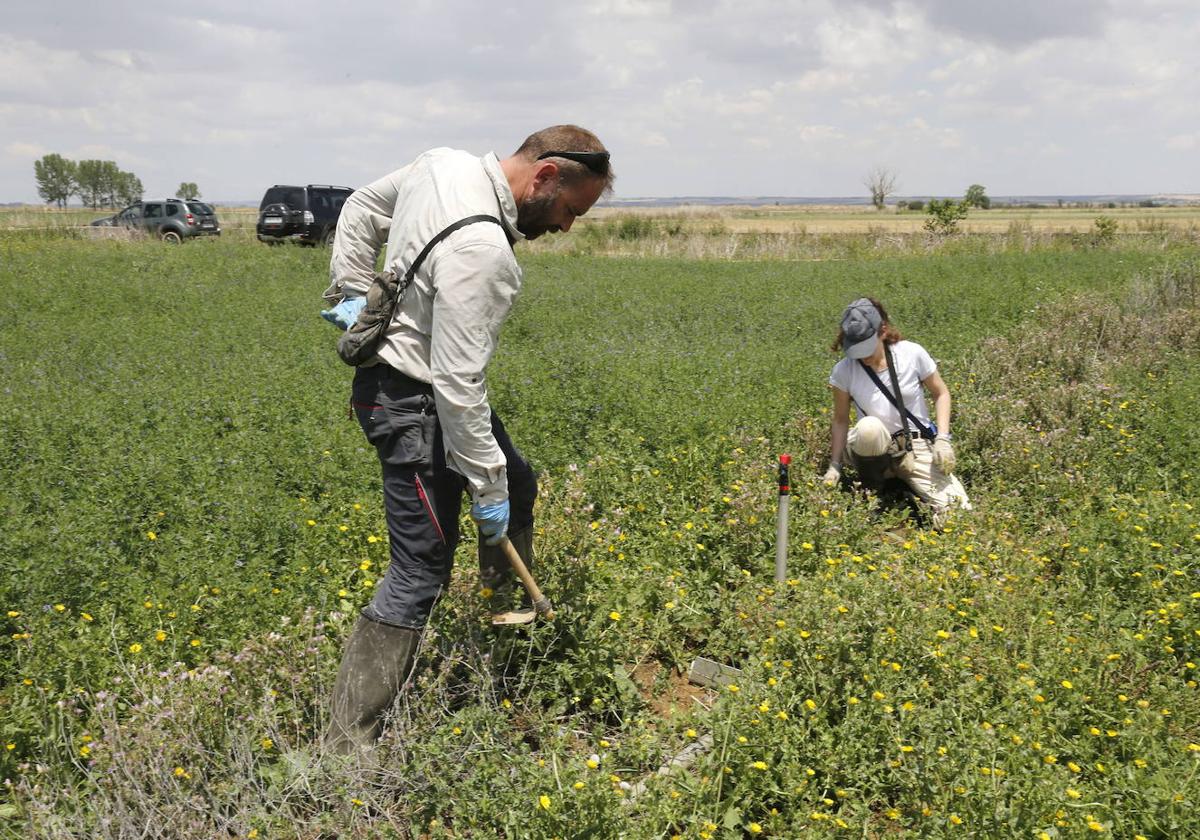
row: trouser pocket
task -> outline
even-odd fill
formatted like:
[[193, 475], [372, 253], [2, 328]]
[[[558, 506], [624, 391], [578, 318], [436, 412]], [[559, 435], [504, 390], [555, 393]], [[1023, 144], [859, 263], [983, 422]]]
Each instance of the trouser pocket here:
[[423, 394], [393, 400], [381, 394], [376, 397], [377, 402], [362, 402], [357, 399], [352, 403], [356, 417], [367, 439], [376, 449], [382, 463], [392, 466], [417, 467], [428, 466], [432, 461], [432, 447], [437, 416], [432, 413], [432, 398]]

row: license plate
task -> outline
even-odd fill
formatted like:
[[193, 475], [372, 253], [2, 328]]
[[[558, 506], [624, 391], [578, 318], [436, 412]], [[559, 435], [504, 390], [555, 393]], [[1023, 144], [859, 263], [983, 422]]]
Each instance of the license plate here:
[[201, 227], [204, 228], [212, 228], [215, 226], [213, 222], [202, 222]]
[[282, 218], [275, 216], [270, 216], [268, 217], [264, 217], [263, 221], [265, 225], [282, 225]]

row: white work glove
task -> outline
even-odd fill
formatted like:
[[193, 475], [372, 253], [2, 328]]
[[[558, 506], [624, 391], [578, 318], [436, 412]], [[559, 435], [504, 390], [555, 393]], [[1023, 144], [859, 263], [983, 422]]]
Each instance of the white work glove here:
[[825, 485], [832, 486], [838, 483], [841, 479], [842, 474], [840, 465], [831, 462], [822, 479]]
[[951, 442], [946, 436], [938, 436], [934, 441], [932, 447], [932, 462], [943, 474], [948, 476], [952, 474], [956, 465], [956, 459]]

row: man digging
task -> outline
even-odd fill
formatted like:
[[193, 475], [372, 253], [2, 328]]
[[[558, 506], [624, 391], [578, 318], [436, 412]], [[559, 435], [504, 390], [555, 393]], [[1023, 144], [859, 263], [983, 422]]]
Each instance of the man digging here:
[[[356, 325], [372, 282], [377, 256], [386, 243], [385, 269], [401, 276], [417, 265], [374, 353], [355, 369], [351, 400], [358, 422], [380, 458], [390, 549], [389, 567], [346, 644], [334, 688], [327, 747], [340, 754], [371, 747], [381, 733], [384, 717], [408, 679], [432, 606], [449, 581], [459, 533], [458, 522], [463, 491], [472, 495], [471, 515], [480, 529], [479, 562], [482, 585], [495, 591], [498, 605], [511, 596], [512, 574], [499, 544], [507, 536], [527, 566], [531, 565], [536, 476], [490, 408], [485, 371], [523, 277], [511, 245], [550, 232], [565, 232], [613, 185], [608, 152], [594, 134], [577, 126], [561, 125], [535, 132], [506, 160], [441, 147], [422, 154], [410, 164], [351, 194], [341, 214], [331, 257], [331, 284], [323, 296], [332, 306], [321, 315], [344, 330]], [[524, 609], [497, 615], [497, 623], [532, 621], [528, 600]]]

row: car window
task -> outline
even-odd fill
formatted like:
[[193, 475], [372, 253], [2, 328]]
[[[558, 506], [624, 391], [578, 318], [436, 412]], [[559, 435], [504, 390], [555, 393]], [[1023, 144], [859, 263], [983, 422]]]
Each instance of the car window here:
[[119, 213], [118, 218], [122, 221], [131, 221], [141, 217], [140, 207], [135, 206], [127, 208]]
[[267, 190], [260, 204], [260, 211], [271, 204], [284, 204], [294, 209], [306, 209], [304, 189], [300, 187], [285, 187], [277, 186]]
[[162, 216], [162, 204], [145, 204], [145, 218], [158, 218]]
[[212, 207], [202, 202], [191, 201], [186, 204], [191, 213], [199, 215], [213, 215], [214, 211]]
[[328, 194], [316, 191], [313, 191], [311, 198], [311, 209], [315, 216], [325, 217], [330, 214], [330, 203]]
[[178, 214], [179, 210], [179, 205], [173, 203], [166, 205], [166, 216], [174, 216]]

